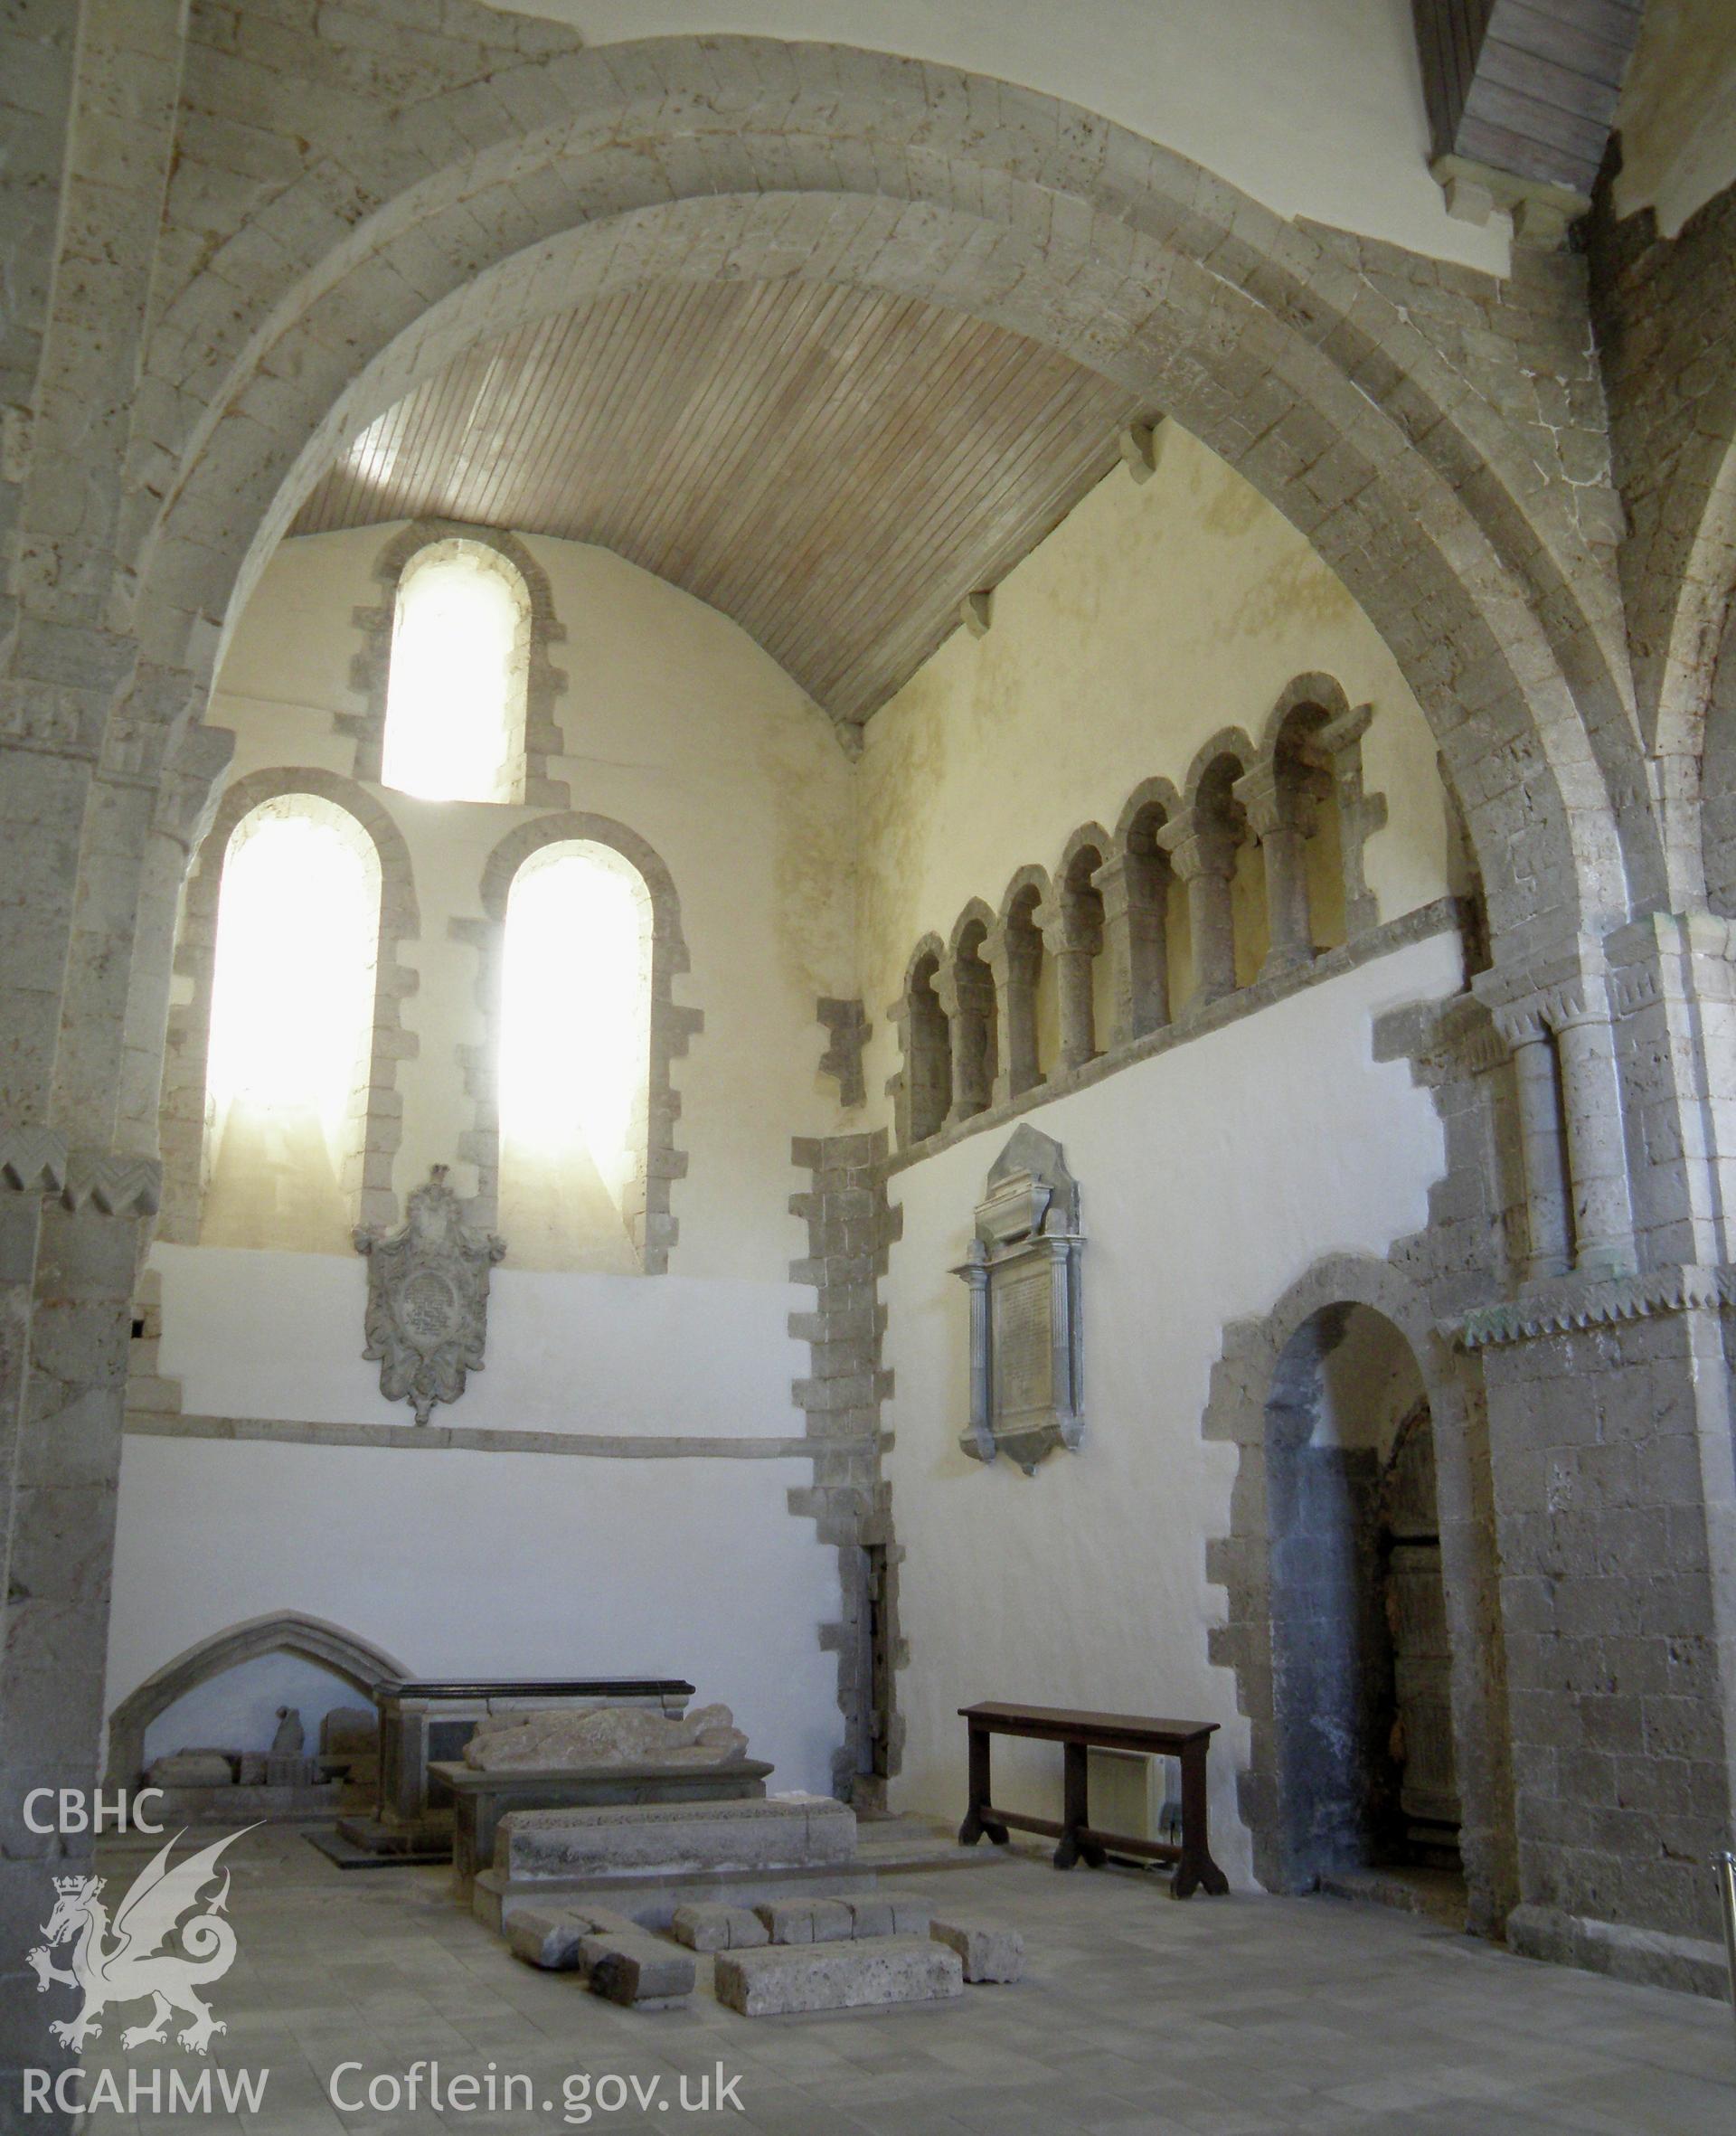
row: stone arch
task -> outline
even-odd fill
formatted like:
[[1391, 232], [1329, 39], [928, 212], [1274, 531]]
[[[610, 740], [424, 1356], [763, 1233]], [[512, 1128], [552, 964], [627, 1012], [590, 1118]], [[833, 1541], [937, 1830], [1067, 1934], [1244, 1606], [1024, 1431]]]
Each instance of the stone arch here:
[[1047, 872], [1033, 863], [1016, 871], [1005, 892], [989, 940], [988, 956], [995, 984], [1000, 1054], [992, 1101], [998, 1105], [1047, 1082], [1052, 1060], [1045, 1061], [1039, 1019], [1039, 996], [1043, 976], [1044, 945], [1040, 915], [1052, 908], [1052, 889]]
[[1256, 1874], [1269, 1889], [1286, 1888], [1288, 1869], [1281, 1833], [1279, 1718], [1275, 1703], [1269, 1410], [1297, 1391], [1281, 1384], [1306, 1329], [1335, 1309], [1359, 1305], [1383, 1318], [1403, 1338], [1416, 1365], [1433, 1419], [1441, 1543], [1452, 1652], [1451, 1693], [1462, 1810], [1460, 1845], [1467, 1891], [1467, 1924], [1479, 1933], [1496, 1933], [1517, 1894], [1512, 1785], [1486, 1420], [1479, 1385], [1464, 1372], [1431, 1312], [1425, 1289], [1401, 1265], [1355, 1254], [1334, 1254], [1310, 1266], [1264, 1317], [1227, 1324], [1201, 1428], [1206, 1441], [1234, 1446], [1239, 1460], [1229, 1495], [1229, 1533], [1206, 1542], [1207, 1578], [1228, 1591], [1227, 1621], [1207, 1632], [1210, 1659], [1236, 1675], [1238, 1709], [1250, 1723], [1250, 1757], [1237, 1782], [1241, 1811], [1252, 1837]]
[[986, 953], [996, 922], [993, 910], [980, 898], [972, 898], [955, 922], [947, 942], [942, 999], [950, 1023], [953, 1086], [947, 1123], [950, 1127], [986, 1110], [992, 1101], [999, 1054], [998, 1022], [994, 976]]
[[682, 1104], [672, 1080], [672, 1062], [685, 1055], [691, 1037], [703, 1026], [703, 1010], [675, 1004], [674, 979], [690, 969], [675, 883], [665, 864], [646, 838], [613, 818], [572, 811], [521, 823], [498, 842], [485, 863], [479, 888], [482, 919], [453, 919], [449, 931], [478, 950], [478, 997], [486, 1036], [481, 1045], [459, 1049], [476, 1125], [459, 1139], [459, 1155], [476, 1163], [479, 1181], [470, 1220], [492, 1229], [497, 1221], [500, 1169], [499, 1044], [506, 914], [513, 882], [532, 855], [552, 845], [583, 841], [607, 846], [629, 863], [646, 887], [651, 912], [650, 1001], [643, 1194], [630, 1212], [630, 1231], [646, 1274], [665, 1273], [680, 1227], [670, 1211], [671, 1182], [686, 1175], [688, 1154], [675, 1148], [675, 1127]]
[[1334, 677], [1322, 672], [1309, 672], [1293, 677], [1278, 695], [1262, 727], [1259, 754], [1263, 759], [1269, 758], [1278, 746], [1285, 729], [1292, 723], [1297, 713], [1314, 709], [1320, 715], [1316, 724], [1324, 725], [1348, 717], [1352, 709], [1343, 686]]
[[[304, 151], [305, 172], [246, 227], [213, 246], [205, 273], [169, 297], [149, 369], [172, 382], [185, 427], [151, 450], [165, 505], [142, 538], [140, 619], [157, 660], [188, 665], [192, 619], [221, 619], [245, 583], [248, 543], [262, 553], [333, 451], [455, 349], [598, 290], [657, 279], [677, 254], [689, 275], [803, 273], [949, 303], [1060, 348], [1164, 407], [1243, 471], [1314, 543], [1387, 639], [1477, 804], [1472, 831], [1513, 957], [1625, 910], [1618, 836], [1636, 897], [1657, 894], [1661, 865], [1648, 818], [1617, 827], [1606, 796], [1625, 788], [1637, 751], [1609, 557], [1582, 533], [1570, 481], [1536, 481], [1536, 453], [1465, 354], [1433, 348], [1330, 239], [1299, 230], [1172, 154], [1042, 94], [874, 54], [746, 39], [667, 40], [592, 53], [563, 49], [524, 60], [518, 80], [548, 122], [527, 129], [460, 90], [410, 106], [391, 143], [362, 148], [381, 207], [332, 240], [326, 186], [369, 184], [317, 142]], [[193, 382], [175, 367], [192, 319], [221, 351]], [[1531, 825], [1522, 887], [1505, 838], [1515, 808]], [[1603, 791], [1580, 807], [1588, 735]], [[874, 116], [875, 155], [862, 150], [857, 103]]]
[[516, 577], [525, 604], [522, 715], [510, 746], [502, 798], [533, 806], [567, 808], [571, 800], [567, 782], [550, 777], [549, 761], [563, 754], [566, 741], [554, 714], [555, 699], [568, 688], [568, 678], [550, 659], [550, 647], [565, 642], [567, 633], [555, 614], [550, 579], [523, 540], [504, 530], [440, 518], [422, 518], [401, 528], [385, 543], [375, 562], [373, 576], [379, 590], [376, 601], [356, 607], [352, 618], [363, 642], [351, 665], [352, 685], [366, 700], [363, 713], [337, 714], [335, 724], [355, 743], [354, 776], [360, 780], [381, 780], [390, 664], [400, 586], [406, 572], [425, 550], [451, 541], [490, 552]]
[[938, 1132], [945, 1125], [951, 1107], [953, 1082], [953, 1041], [944, 988], [948, 952], [938, 935], [931, 932], [924, 936], [908, 959], [900, 997], [888, 1012], [899, 1034], [901, 1064], [889, 1087], [894, 1100], [896, 1138], [899, 1148], [909, 1148]]
[[192, 1243], [197, 1239], [201, 1210], [207, 1086], [217, 926], [223, 872], [234, 832], [243, 818], [267, 800], [306, 794], [344, 810], [371, 842], [379, 864], [381, 892], [374, 984], [374, 1017], [356, 1218], [362, 1224], [390, 1224], [398, 1214], [392, 1177], [393, 1159], [401, 1139], [401, 1102], [396, 1085], [397, 1063], [417, 1054], [418, 1037], [404, 1026], [401, 1005], [418, 988], [418, 973], [401, 964], [400, 951], [420, 935], [420, 920], [410, 857], [399, 827], [377, 797], [348, 778], [316, 768], [279, 767], [250, 773], [227, 787], [188, 877], [174, 969], [190, 983], [190, 997], [169, 1010], [162, 1091], [160, 1132], [165, 1179], [160, 1235], [175, 1243]]
[[339, 1626], [294, 1611], [256, 1617], [193, 1644], [156, 1671], [118, 1704], [108, 1717], [108, 1787], [132, 1790], [143, 1776], [145, 1739], [151, 1723], [195, 1687], [245, 1663], [275, 1652], [291, 1653], [342, 1676], [371, 1700], [375, 1683], [409, 1677], [410, 1670], [386, 1650]]

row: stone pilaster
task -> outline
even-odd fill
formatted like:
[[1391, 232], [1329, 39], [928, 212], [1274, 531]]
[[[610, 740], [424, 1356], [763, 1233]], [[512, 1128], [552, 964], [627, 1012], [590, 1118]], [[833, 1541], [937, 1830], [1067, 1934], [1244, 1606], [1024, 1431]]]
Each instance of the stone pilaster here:
[[1571, 1205], [1561, 1092], [1553, 1035], [1540, 1013], [1533, 1010], [1498, 1011], [1496, 1024], [1511, 1049], [1514, 1072], [1525, 1193], [1527, 1251], [1522, 1271], [1525, 1280], [1535, 1281], [1564, 1274], [1571, 1262]]
[[790, 1492], [790, 1510], [816, 1520], [820, 1540], [839, 1551], [840, 1618], [819, 1627], [821, 1646], [837, 1656], [837, 1703], [844, 1718], [843, 1740], [834, 1755], [834, 1787], [841, 1797], [867, 1804], [883, 1804], [885, 1781], [897, 1771], [902, 1732], [893, 1699], [893, 1670], [903, 1662], [895, 1626], [896, 1565], [901, 1555], [892, 1530], [890, 1498], [881, 1478], [881, 1405], [892, 1390], [892, 1375], [879, 1363], [885, 1318], [876, 1290], [898, 1224], [884, 1195], [885, 1134], [864, 1133], [792, 1141], [792, 1162], [810, 1175], [811, 1186], [791, 1197], [790, 1210], [808, 1224], [808, 1254], [791, 1264], [791, 1281], [816, 1290], [814, 1309], [790, 1316], [789, 1332], [810, 1346], [809, 1373], [794, 1384], [793, 1398], [807, 1416], [807, 1436], [814, 1444], [812, 1487]]

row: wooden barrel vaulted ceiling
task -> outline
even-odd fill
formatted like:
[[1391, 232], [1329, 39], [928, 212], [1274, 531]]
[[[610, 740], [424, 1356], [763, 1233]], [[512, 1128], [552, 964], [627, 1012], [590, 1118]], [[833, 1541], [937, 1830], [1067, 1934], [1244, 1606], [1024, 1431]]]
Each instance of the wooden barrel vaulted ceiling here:
[[602, 544], [707, 601], [739, 622], [842, 725], [860, 723], [901, 685], [955, 626], [966, 593], [997, 582], [1115, 463], [1118, 431], [1145, 412], [1118, 386], [1022, 336], [920, 301], [791, 280], [650, 287], [542, 320], [469, 352], [382, 415], [316, 486], [294, 525], [300, 534], [431, 515]]

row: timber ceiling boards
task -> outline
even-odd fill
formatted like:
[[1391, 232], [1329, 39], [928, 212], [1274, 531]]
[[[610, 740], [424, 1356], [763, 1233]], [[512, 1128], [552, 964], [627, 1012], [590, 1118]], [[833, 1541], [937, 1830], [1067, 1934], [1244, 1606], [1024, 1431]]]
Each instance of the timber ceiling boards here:
[[924, 302], [795, 280], [652, 287], [540, 321], [469, 352], [382, 415], [318, 483], [294, 522], [297, 534], [430, 515], [603, 544], [730, 614], [846, 730], [860, 723], [902, 685], [955, 627], [965, 594], [998, 581], [1117, 461], [1118, 431], [1147, 411], [1107, 381], [1018, 336]]

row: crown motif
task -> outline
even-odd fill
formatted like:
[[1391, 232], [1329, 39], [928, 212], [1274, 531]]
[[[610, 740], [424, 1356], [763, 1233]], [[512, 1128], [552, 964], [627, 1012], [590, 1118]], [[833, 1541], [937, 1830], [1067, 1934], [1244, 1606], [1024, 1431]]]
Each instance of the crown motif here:
[[56, 1891], [61, 1895], [74, 1895], [87, 1893], [93, 1896], [100, 1893], [104, 1885], [104, 1879], [74, 1875], [67, 1876], [56, 1876], [53, 1880]]

